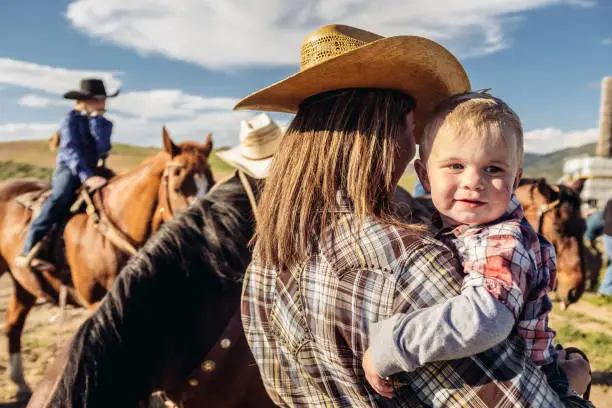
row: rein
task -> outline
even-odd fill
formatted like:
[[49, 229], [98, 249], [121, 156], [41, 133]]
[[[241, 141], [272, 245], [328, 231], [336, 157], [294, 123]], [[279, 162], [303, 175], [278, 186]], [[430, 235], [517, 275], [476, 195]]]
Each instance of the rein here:
[[[162, 215], [164, 223], [174, 216], [174, 210], [171, 203], [169, 198], [170, 196], [169, 173], [171, 169], [185, 168], [185, 165], [173, 161], [169, 161], [166, 165], [164, 170], [162, 174], [162, 180], [160, 188], [159, 198], [160, 206], [159, 211]], [[176, 193], [182, 195], [182, 194], [178, 192]]]
[[[183, 168], [187, 167], [183, 164], [171, 161], [166, 164], [166, 165], [162, 175], [162, 181], [160, 186], [159, 199], [160, 206], [159, 211], [162, 216], [163, 222], [166, 222], [172, 218], [175, 214], [175, 210], [172, 206], [170, 199], [170, 191], [169, 174], [170, 170], [179, 168]], [[179, 190], [175, 190], [176, 194], [186, 199], [188, 198]]]
[[557, 208], [560, 204], [560, 200], [558, 199], [554, 201], [546, 204], [543, 204], [538, 207], [537, 216], [537, 232], [541, 234], [542, 232], [544, 217], [545, 214]]
[[[91, 192], [83, 188], [78, 199], [71, 208], [71, 212], [76, 212], [84, 202], [86, 206], [86, 212], [93, 221], [97, 229], [113, 243], [118, 248], [124, 252], [132, 255], [136, 253], [138, 244], [131, 239], [127, 234], [122, 231], [114, 224], [106, 211], [101, 197], [101, 193], [99, 189], [95, 191]], [[175, 212], [170, 200], [170, 196], [169, 173], [171, 169], [180, 168], [184, 168], [187, 166], [170, 160], [166, 165], [162, 174], [162, 181], [160, 185], [159, 198], [160, 206], [159, 211], [162, 215], [163, 222], [165, 222], [172, 218]], [[175, 191], [176, 194], [186, 198], [180, 191]]]
[[[202, 363], [194, 370], [189, 375], [185, 383], [180, 387], [178, 391], [170, 392], [160, 392], [156, 395], [162, 399], [167, 407], [184, 408], [188, 400], [192, 401], [197, 400], [198, 389], [216, 379], [214, 373], [224, 363], [228, 355], [232, 349], [244, 347], [248, 347], [246, 340], [242, 335], [243, 333], [240, 308], [238, 308], [229, 321], [223, 330], [220, 337], [206, 355]], [[257, 220], [258, 212], [256, 197], [254, 192], [246, 176], [242, 171], [238, 170], [238, 176], [248, 198], [255, 220]], [[173, 394], [175, 398], [169, 398], [169, 394]], [[224, 183], [222, 182], [215, 185], [218, 186]], [[227, 180], [231, 179], [234, 176], [230, 176]]]
[[[558, 208], [561, 203], [560, 197], [556, 200], [548, 203], [542, 204], [538, 207], [537, 212], [536, 224], [537, 226], [537, 231], [540, 235], [542, 233], [544, 217], [549, 212]], [[559, 188], [555, 185], [551, 185], [551, 188], [559, 195]]]
[[122, 231], [113, 223], [105, 210], [100, 189], [93, 192], [88, 191], [85, 187], [80, 191], [80, 196], [71, 209], [73, 212], [81, 206], [84, 202], [86, 205], [86, 213], [93, 221], [96, 229], [112, 242], [117, 248], [126, 253], [132, 255], [137, 252], [136, 244], [127, 234]]

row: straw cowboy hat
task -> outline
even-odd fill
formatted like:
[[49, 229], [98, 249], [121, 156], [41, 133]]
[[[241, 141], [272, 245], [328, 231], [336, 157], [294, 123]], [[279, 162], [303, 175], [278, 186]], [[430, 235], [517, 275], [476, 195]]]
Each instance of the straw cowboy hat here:
[[266, 114], [262, 113], [248, 120], [242, 120], [240, 124], [240, 144], [233, 148], [222, 152], [218, 152], [217, 155], [223, 161], [257, 179], [267, 178], [269, 166], [280, 142], [283, 134], [283, 129]]
[[415, 98], [417, 106], [415, 112], [415, 137], [418, 142], [427, 117], [439, 102], [454, 94], [470, 90], [470, 83], [462, 66], [456, 58], [442, 46], [425, 38], [413, 36], [384, 37], [361, 29], [343, 25], [328, 25], [316, 30], [304, 39], [301, 49], [301, 63], [299, 72], [283, 80], [249, 95], [237, 103], [234, 109], [240, 110], [245, 109], [295, 113], [303, 100], [311, 96], [328, 91], [350, 88], [377, 88], [401, 90]]
[[68, 92], [64, 94], [64, 99], [84, 100], [99, 99], [103, 99], [116, 97], [119, 94], [120, 90], [119, 88], [115, 93], [109, 95], [106, 91], [105, 86], [102, 80], [95, 78], [85, 78], [80, 81], [80, 90], [73, 90]]

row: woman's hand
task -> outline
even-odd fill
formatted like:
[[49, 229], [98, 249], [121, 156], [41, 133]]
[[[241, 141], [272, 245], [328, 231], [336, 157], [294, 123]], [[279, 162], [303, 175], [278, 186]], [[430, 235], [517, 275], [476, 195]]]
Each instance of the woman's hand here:
[[557, 352], [559, 356], [558, 359], [559, 366], [563, 371], [568, 379], [570, 387], [574, 389], [578, 394], [582, 395], [586, 391], [587, 387], [591, 380], [591, 377], [589, 373], [590, 369], [590, 364], [577, 353], [573, 353], [568, 356], [565, 350], [561, 350]]
[[392, 398], [393, 388], [389, 380], [387, 380], [381, 377], [380, 376], [374, 367], [370, 359], [369, 348], [364, 355], [362, 362], [362, 366], [364, 370], [366, 378], [368, 382], [376, 392], [386, 398]]

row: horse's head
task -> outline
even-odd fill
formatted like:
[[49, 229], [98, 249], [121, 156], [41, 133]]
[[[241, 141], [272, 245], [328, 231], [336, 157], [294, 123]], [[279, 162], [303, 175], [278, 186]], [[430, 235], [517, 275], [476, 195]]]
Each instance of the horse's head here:
[[584, 290], [584, 259], [583, 236], [585, 229], [585, 222], [580, 211], [581, 200], [578, 192], [565, 185], [549, 185], [545, 179], [524, 179], [516, 190], [516, 194], [525, 211], [525, 216], [534, 228], [553, 244], [557, 255], [557, 295], [561, 301], [563, 308], [579, 299]]
[[163, 178], [160, 189], [160, 200], [163, 210], [164, 220], [171, 218], [175, 213], [184, 209], [192, 203], [196, 197], [204, 195], [214, 184], [214, 180], [208, 160], [213, 147], [212, 134], [208, 134], [203, 144], [195, 142], [184, 142], [177, 145], [172, 140], [165, 126], [163, 132], [164, 151], [169, 155], [163, 174]]

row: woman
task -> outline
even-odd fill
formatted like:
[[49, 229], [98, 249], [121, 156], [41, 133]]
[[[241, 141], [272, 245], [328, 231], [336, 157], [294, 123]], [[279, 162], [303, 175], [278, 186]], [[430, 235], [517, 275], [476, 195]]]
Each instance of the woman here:
[[393, 400], [382, 399], [367, 385], [360, 362], [367, 347], [369, 326], [397, 312], [409, 312], [457, 295], [461, 279], [454, 255], [420, 228], [395, 221], [389, 199], [413, 154], [426, 117], [441, 99], [469, 89], [469, 81], [459, 62], [440, 45], [419, 37], [384, 37], [351, 27], [335, 25], [323, 27], [307, 37], [302, 46], [301, 72], [241, 100], [236, 108], [296, 112], [276, 155], [260, 201], [253, 260], [247, 271], [243, 288], [242, 317], [245, 333], [268, 392], [274, 402], [281, 407], [308, 406], [344, 407], [395, 406], [483, 406], [558, 406], [562, 404], [525, 353], [524, 343], [514, 335], [492, 350], [467, 359], [427, 366], [408, 376]]

